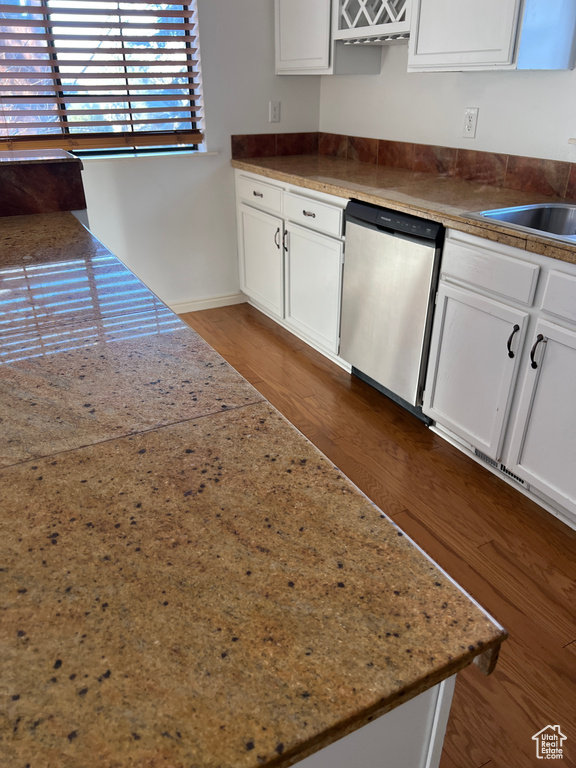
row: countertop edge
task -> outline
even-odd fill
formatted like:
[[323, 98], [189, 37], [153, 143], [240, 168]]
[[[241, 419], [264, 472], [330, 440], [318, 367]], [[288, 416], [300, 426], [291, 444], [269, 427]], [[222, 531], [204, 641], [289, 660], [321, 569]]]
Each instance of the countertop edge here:
[[[384, 187], [376, 193], [373, 188], [364, 187], [360, 184], [349, 185], [345, 182], [335, 178], [329, 182], [321, 182], [306, 175], [279, 170], [261, 165], [256, 158], [250, 160], [233, 158], [230, 163], [236, 169], [266, 177], [279, 182], [293, 185], [344, 198], [351, 198], [391, 208], [401, 212], [422, 216], [452, 229], [495, 242], [570, 263], [576, 263], [576, 246], [564, 245], [558, 241], [542, 236], [523, 234], [488, 220], [480, 222], [471, 218], [465, 214], [450, 214], [434, 208], [434, 202], [425, 207], [422, 202], [403, 193], [404, 201], [400, 200], [393, 190]], [[472, 185], [476, 182], [462, 182]], [[271, 158], [261, 158], [266, 161]], [[433, 179], [433, 174], [427, 174]]]

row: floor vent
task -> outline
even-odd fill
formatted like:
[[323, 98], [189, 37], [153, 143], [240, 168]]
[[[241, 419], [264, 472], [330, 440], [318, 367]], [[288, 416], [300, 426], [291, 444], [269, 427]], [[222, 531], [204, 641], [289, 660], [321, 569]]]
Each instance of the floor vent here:
[[477, 449], [475, 449], [475, 455], [483, 461], [488, 464], [495, 468], [500, 468], [499, 463], [488, 456]]
[[513, 473], [504, 466], [506, 465], [500, 464], [500, 470], [509, 477], [523, 486], [526, 486], [526, 482], [521, 478]]
[[474, 450], [476, 457], [503, 473], [508, 477], [525, 487], [527, 486], [526, 482], [521, 478], [513, 473], [503, 464], [496, 461], [482, 452], [475, 448]]

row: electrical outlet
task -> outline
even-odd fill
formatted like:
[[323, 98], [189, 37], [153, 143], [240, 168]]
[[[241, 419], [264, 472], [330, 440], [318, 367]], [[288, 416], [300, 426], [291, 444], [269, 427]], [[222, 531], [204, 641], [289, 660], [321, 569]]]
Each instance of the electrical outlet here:
[[475, 138], [479, 108], [469, 107], [465, 109], [463, 130], [462, 135], [466, 138]]
[[269, 101], [269, 123], [280, 123], [280, 101]]

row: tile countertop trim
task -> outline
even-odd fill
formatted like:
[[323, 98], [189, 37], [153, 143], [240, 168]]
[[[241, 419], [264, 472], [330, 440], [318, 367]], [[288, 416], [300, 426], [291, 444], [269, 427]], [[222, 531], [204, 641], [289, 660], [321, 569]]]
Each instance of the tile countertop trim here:
[[[473, 663], [489, 673], [506, 633], [348, 479], [190, 328], [175, 316], [155, 334], [132, 328], [139, 316], [122, 301], [109, 328], [96, 300], [85, 320], [63, 317], [55, 341], [53, 316], [37, 312], [33, 338], [5, 330], [0, 336], [5, 349], [21, 341], [25, 354], [0, 367], [2, 439], [12, 450], [0, 472], [3, 502], [0, 506], [0, 589], [3, 617], [0, 626], [0, 739], [2, 755], [12, 765], [47, 765], [65, 768], [91, 764], [96, 754], [100, 768], [182, 766], [287, 767]], [[8, 312], [17, 294], [10, 286], [18, 272], [55, 273], [63, 303], [73, 300], [80, 276], [58, 271], [81, 268], [81, 250], [90, 269], [109, 253], [67, 213], [0, 219], [0, 277], [7, 277], [2, 297]], [[60, 441], [40, 443], [38, 423]], [[124, 298], [124, 271], [120, 263], [116, 294]], [[37, 335], [51, 345], [46, 355], [38, 354]]]
[[[352, 198], [427, 218], [450, 228], [493, 241], [570, 263], [576, 263], [576, 246], [564, 245], [548, 238], [514, 232], [493, 222], [477, 222], [467, 216], [466, 212], [542, 202], [542, 195], [482, 184], [424, 172], [418, 172], [327, 156], [303, 155], [295, 156], [252, 158], [244, 160], [232, 159], [233, 168], [264, 176], [277, 181], [345, 198]], [[545, 202], [566, 202], [563, 198], [545, 197]]]

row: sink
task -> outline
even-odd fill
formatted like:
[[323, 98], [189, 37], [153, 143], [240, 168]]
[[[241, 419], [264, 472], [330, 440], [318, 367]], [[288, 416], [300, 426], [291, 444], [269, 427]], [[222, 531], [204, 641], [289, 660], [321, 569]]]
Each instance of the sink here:
[[541, 234], [554, 239], [576, 244], [576, 204], [544, 204], [539, 204], [513, 207], [468, 213], [469, 217], [482, 220], [492, 220], [510, 228], [532, 234]]

